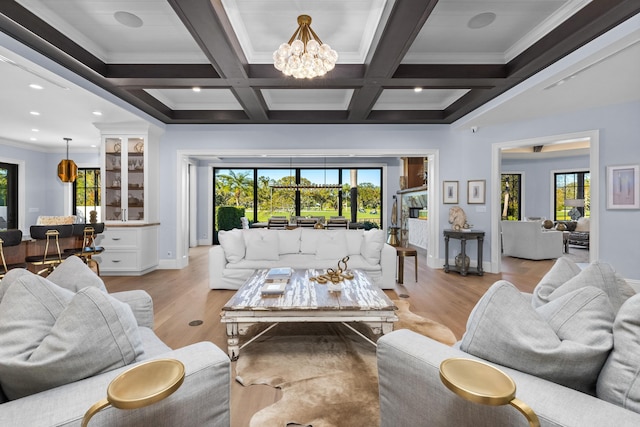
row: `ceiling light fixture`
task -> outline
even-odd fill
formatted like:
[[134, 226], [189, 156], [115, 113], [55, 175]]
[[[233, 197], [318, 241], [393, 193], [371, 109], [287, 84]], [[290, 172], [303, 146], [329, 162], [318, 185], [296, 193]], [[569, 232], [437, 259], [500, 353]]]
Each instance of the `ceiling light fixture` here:
[[422, 92], [423, 89], [420, 87], [415, 87], [414, 90], [414, 92], [418, 93]]
[[28, 86], [33, 89], [39, 90], [43, 89], [43, 86], [33, 83]]
[[288, 76], [292, 76], [296, 78], [313, 78], [318, 76], [322, 76], [333, 69], [338, 58], [337, 52], [331, 48], [328, 44], [324, 44], [310, 26], [312, 20], [310, 16], [306, 15], [301, 15], [297, 17], [298, 27], [290, 39], [288, 43], [284, 43], [273, 53], [274, 67]]
[[98, 116], [102, 116], [102, 112], [95, 110], [97, 111], [93, 111], [92, 114]]
[[[325, 156], [324, 163], [324, 184], [317, 184], [313, 183], [309, 184], [302, 184], [291, 182], [288, 184], [271, 184], [268, 186], [272, 189], [277, 189], [294, 190], [296, 191], [304, 189], [342, 189], [341, 184], [326, 184], [326, 158]], [[290, 157], [290, 180], [296, 180], [293, 171], [292, 164], [292, 160]]]
[[195, 92], [200, 92], [201, 90], [201, 88], [199, 87], [194, 87], [191, 89]]
[[62, 160], [58, 165], [58, 176], [62, 182], [72, 182], [76, 181], [78, 168], [74, 161], [69, 159], [69, 141], [71, 141], [71, 138], [62, 138], [66, 141], [67, 149], [67, 158]]
[[39, 112], [35, 111], [30, 111], [30, 114], [35, 116], [39, 116], [40, 114]]

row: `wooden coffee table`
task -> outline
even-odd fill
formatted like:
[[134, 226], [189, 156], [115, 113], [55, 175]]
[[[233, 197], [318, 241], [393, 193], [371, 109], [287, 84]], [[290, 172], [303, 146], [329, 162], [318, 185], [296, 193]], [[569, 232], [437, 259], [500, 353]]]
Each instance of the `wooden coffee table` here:
[[[382, 290], [372, 283], [366, 273], [358, 270], [351, 270], [354, 276], [353, 280], [343, 280], [341, 292], [330, 292], [327, 285], [308, 280], [310, 277], [325, 274], [325, 270], [295, 270], [286, 287], [284, 294], [275, 296], [262, 296], [261, 291], [268, 270], [257, 270], [228, 302], [222, 307], [221, 322], [225, 323], [228, 340], [228, 353], [231, 360], [236, 360], [241, 349], [281, 322], [341, 322], [375, 346], [375, 343], [348, 324], [348, 322], [361, 322], [369, 326], [376, 335], [384, 334], [392, 331], [394, 322], [398, 321], [395, 311], [395, 306]], [[250, 326], [259, 323], [273, 323], [269, 327], [242, 345], [239, 345], [239, 336], [246, 334]]]

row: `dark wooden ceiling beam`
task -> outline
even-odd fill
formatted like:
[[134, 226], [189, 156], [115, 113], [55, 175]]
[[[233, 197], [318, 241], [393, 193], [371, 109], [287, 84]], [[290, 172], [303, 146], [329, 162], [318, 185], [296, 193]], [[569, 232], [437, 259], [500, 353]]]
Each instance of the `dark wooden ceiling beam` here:
[[507, 64], [505, 68], [507, 75], [503, 84], [486, 91], [471, 91], [445, 110], [445, 115], [450, 123], [462, 117], [520, 83], [628, 19], [640, 12], [640, 0], [594, 0]]
[[106, 64], [106, 70], [105, 77], [110, 78], [144, 78], [151, 79], [156, 78], [163, 79], [177, 79], [188, 78], [219, 79], [220, 75], [215, 70], [211, 64]]
[[[246, 86], [247, 72], [247, 61], [222, 5], [219, 0], [168, 0], [169, 3], [220, 76], [227, 79], [236, 81], [236, 85]], [[233, 90], [246, 113], [251, 119], [260, 120], [267, 120], [267, 108], [264, 100], [258, 91], [237, 88]]]
[[369, 114], [383, 90], [376, 79], [384, 79], [392, 77], [435, 6], [438, 0], [429, 0], [425, 1], [396, 1], [391, 11], [384, 30], [378, 41], [370, 61], [366, 66], [364, 87], [355, 92], [349, 107], [350, 113], [350, 119], [365, 119]]
[[594, 0], [508, 63], [507, 67], [508, 77], [516, 77], [523, 80], [529, 77], [583, 46], [621, 23], [634, 16], [640, 12], [640, 0]]
[[[1, 0], [0, 5], [0, 30], [26, 45], [66, 67], [75, 71], [79, 63], [102, 75], [105, 71], [105, 66], [103, 62], [69, 38], [65, 36], [50, 25], [13, 0]], [[50, 46], [54, 46], [57, 50], [53, 50]], [[61, 55], [62, 51], [67, 55]]]

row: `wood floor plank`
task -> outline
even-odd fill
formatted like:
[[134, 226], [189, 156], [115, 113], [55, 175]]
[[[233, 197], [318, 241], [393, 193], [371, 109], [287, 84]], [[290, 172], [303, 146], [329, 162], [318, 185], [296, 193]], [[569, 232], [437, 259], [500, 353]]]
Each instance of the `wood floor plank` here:
[[[177, 348], [201, 341], [211, 341], [226, 352], [226, 340], [225, 327], [219, 320], [222, 307], [236, 292], [231, 290], [210, 290], [208, 286], [208, 253], [210, 247], [201, 246], [190, 250], [188, 267], [180, 270], [157, 270], [141, 277], [104, 276], [104, 281], [109, 292], [142, 289], [148, 292], [154, 300], [155, 332], [170, 347]], [[426, 252], [418, 248], [418, 282], [414, 281], [414, 262], [405, 262], [404, 283], [396, 285], [396, 289], [384, 291], [392, 300], [407, 295], [413, 312], [448, 326], [459, 340], [463, 336], [469, 314], [479, 299], [494, 282], [501, 279], [508, 280], [524, 292], [531, 292], [540, 279], [553, 264], [554, 260], [534, 261], [503, 257], [503, 274], [486, 273], [482, 276], [470, 275], [464, 277], [454, 272], [446, 273], [441, 269], [435, 270], [426, 267]], [[231, 386], [231, 405], [232, 427], [246, 427], [254, 413], [280, 399], [282, 393], [267, 386], [244, 387], [233, 380]], [[199, 326], [189, 326], [190, 321], [203, 321]], [[232, 366], [235, 376], [235, 362]]]

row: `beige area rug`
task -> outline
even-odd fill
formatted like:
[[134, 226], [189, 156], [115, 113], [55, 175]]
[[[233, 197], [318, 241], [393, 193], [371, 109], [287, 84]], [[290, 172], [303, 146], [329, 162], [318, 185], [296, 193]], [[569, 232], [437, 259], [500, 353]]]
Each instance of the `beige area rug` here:
[[[375, 347], [341, 324], [337, 323], [326, 324], [302, 323], [298, 324], [280, 324], [243, 349], [236, 364], [236, 380], [245, 386], [256, 384], [264, 384], [282, 389], [282, 399], [258, 412], [251, 418], [250, 427], [262, 427], [309, 426], [318, 427], [379, 426], [379, 403]], [[405, 301], [394, 301], [399, 308], [398, 315], [401, 321], [397, 326], [424, 332], [436, 339], [441, 338], [448, 345], [456, 339], [448, 328], [411, 313]], [[369, 328], [362, 326], [358, 329], [366, 335], [370, 335]]]

